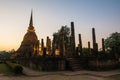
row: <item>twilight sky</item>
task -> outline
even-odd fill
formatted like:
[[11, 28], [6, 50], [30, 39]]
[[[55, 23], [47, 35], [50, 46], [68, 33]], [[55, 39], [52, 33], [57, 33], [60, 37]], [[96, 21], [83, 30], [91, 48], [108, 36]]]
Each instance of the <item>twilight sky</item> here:
[[52, 34], [60, 29], [62, 25], [67, 25], [69, 28], [70, 26], [70, 22], [74, 20], [75, 28], [76, 43], [78, 43], [78, 34], [81, 33], [82, 38], [84, 47], [87, 47], [87, 42], [92, 40], [92, 31], [91, 31], [93, 27], [96, 29], [96, 35], [99, 48], [101, 47], [101, 38], [107, 38], [111, 33], [116, 32], [120, 32], [120, 0], [0, 0], [0, 51], [3, 50], [9, 50], [13, 49], [17, 50], [19, 47], [22, 41], [24, 36], [27, 31], [29, 24], [31, 9], [33, 9], [33, 21], [37, 36], [40, 41], [42, 37], [46, 42], [46, 36], [49, 36], [52, 40]]

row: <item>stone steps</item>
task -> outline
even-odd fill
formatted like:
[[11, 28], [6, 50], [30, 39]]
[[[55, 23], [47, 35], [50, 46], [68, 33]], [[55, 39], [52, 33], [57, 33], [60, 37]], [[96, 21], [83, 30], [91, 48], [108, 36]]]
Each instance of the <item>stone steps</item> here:
[[80, 59], [78, 58], [70, 58], [66, 59], [69, 61], [69, 64], [71, 68], [73, 71], [77, 71], [81, 70], [81, 68]]

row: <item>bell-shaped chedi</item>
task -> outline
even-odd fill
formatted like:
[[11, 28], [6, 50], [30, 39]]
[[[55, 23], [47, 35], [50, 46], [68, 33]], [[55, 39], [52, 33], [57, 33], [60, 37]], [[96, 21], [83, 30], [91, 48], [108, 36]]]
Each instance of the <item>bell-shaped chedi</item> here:
[[32, 12], [31, 13], [31, 14], [29, 26], [27, 32], [24, 37], [22, 42], [19, 48], [16, 53], [16, 57], [22, 57], [26, 58], [34, 56], [36, 54], [38, 54], [39, 50], [38, 52], [39, 48], [39, 41], [35, 32], [35, 30], [33, 25]]

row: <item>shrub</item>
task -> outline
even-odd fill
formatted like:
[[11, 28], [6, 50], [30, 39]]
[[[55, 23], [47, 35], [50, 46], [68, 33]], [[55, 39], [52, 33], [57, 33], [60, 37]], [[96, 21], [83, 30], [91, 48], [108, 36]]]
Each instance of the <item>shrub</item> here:
[[15, 72], [13, 73], [20, 74], [21, 74], [23, 70], [22, 66], [18, 64], [9, 62], [6, 62], [6, 64]]

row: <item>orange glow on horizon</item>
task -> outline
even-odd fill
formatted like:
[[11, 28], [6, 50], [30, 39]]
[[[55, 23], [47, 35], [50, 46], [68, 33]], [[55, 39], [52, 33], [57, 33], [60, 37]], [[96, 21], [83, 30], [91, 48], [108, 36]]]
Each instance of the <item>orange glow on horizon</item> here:
[[[9, 45], [5, 44], [0, 45], [0, 51], [9, 51], [13, 49], [16, 50], [20, 47], [21, 42], [18, 44], [14, 45], [10, 44], [12, 45], [7, 44]], [[86, 47], [88, 47], [88, 41], [83, 38], [82, 40], [83, 48]], [[98, 46], [100, 50], [101, 47], [101, 43], [102, 45], [101, 40], [102, 39], [98, 39], [97, 43], [98, 41]], [[76, 47], [77, 47], [79, 43], [77, 39], [79, 38], [76, 38]], [[92, 49], [92, 39], [90, 42], [91, 47]], [[14, 44], [14, 43], [13, 42], [13, 44]], [[41, 52], [40, 51], [40, 53], [41, 53]]]
[[16, 51], [19, 47], [20, 46], [16, 46], [6, 45], [0, 45], [0, 51], [11, 51], [13, 49]]

